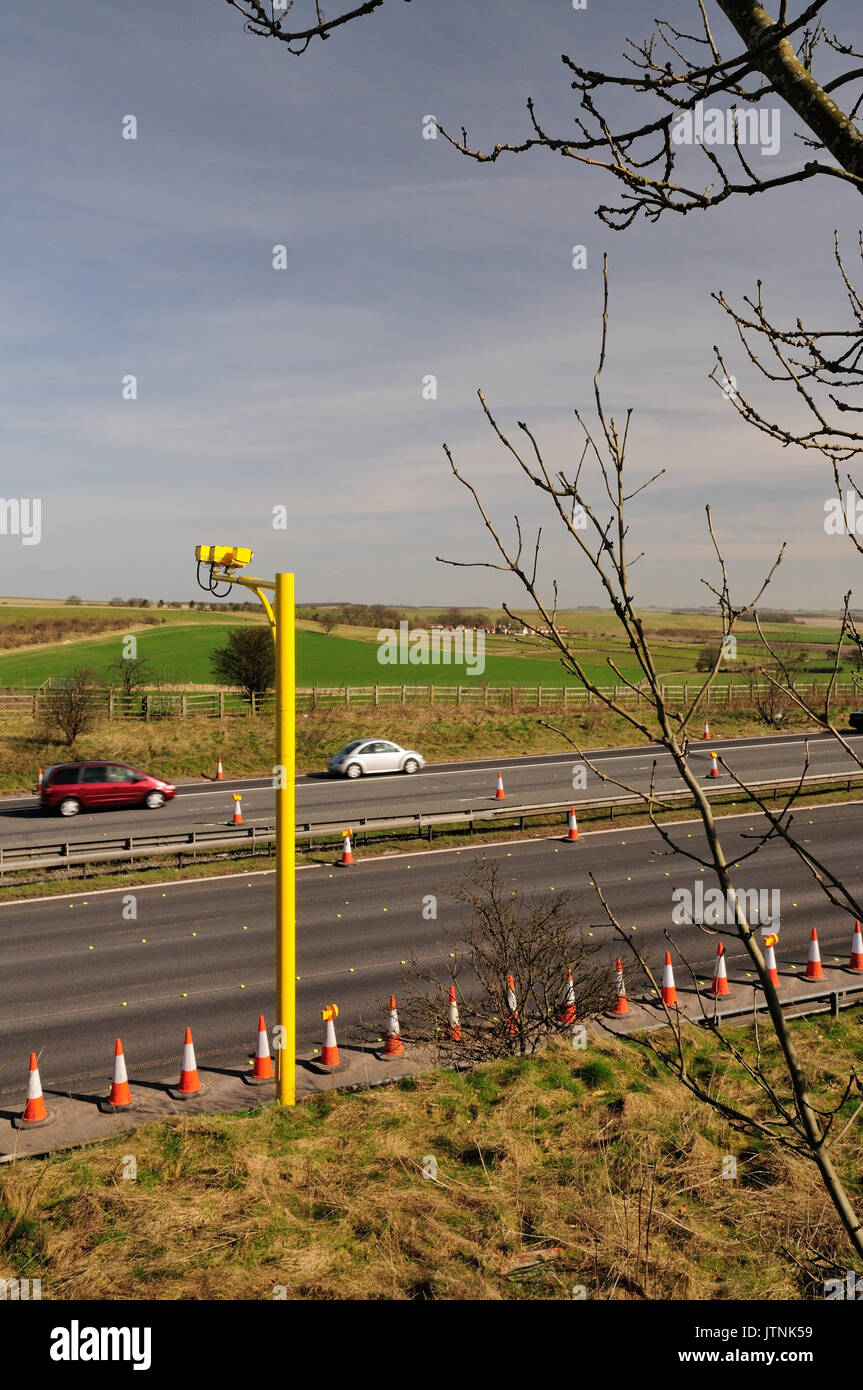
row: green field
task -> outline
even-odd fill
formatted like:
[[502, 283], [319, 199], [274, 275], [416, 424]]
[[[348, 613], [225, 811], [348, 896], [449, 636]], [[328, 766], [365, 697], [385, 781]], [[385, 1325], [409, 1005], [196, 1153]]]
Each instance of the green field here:
[[[121, 655], [124, 635], [135, 632], [139, 656], [147, 659], [162, 685], [217, 685], [209, 660], [214, 648], [223, 645], [231, 629], [249, 622], [263, 623], [263, 614], [160, 609], [126, 609], [92, 605], [69, 606], [0, 600], [0, 645], [4, 627], [45, 621], [117, 616], [125, 625], [111, 632], [0, 650], [0, 686], [40, 686], [50, 678], [67, 678], [77, 667], [90, 666], [98, 680], [109, 683], [109, 665]], [[573, 675], [566, 672], [545, 640], [487, 636], [484, 673], [472, 676], [464, 665], [386, 665], [379, 662], [375, 629], [341, 626], [327, 636], [312, 622], [301, 622], [297, 631], [297, 682], [301, 686], [429, 685], [555, 686], [579, 684]], [[703, 645], [716, 640], [717, 620], [706, 615], [650, 614], [645, 623], [658, 672], [670, 683], [696, 680], [695, 664]], [[618, 680], [607, 663], [613, 660], [625, 678], [637, 682], [641, 677], [630, 650], [608, 612], [563, 611], [559, 618], [569, 629], [569, 639], [591, 677], [602, 686]], [[804, 675], [829, 666], [829, 645], [836, 635], [827, 627], [777, 624], [765, 629], [770, 641], [807, 645]], [[759, 656], [760, 642], [751, 624], [740, 628], [738, 654], [741, 663]], [[744, 678], [742, 668], [730, 669], [716, 678], [719, 685]]]

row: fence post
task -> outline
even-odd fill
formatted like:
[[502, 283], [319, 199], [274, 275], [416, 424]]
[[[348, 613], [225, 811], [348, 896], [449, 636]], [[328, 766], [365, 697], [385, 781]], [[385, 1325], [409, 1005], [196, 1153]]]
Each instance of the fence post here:
[[223, 690], [219, 695], [219, 718], [223, 720], [225, 711], [225, 696]]
[[374, 688], [374, 706], [378, 708], [379, 702], [379, 687], [377, 683], [375, 683]]
[[401, 701], [402, 705], [406, 705], [406, 686], [404, 683], [401, 688]]
[[460, 705], [462, 701], [462, 688], [459, 684], [457, 687], [457, 704]]
[[349, 708], [350, 702], [350, 687], [346, 685], [345, 690], [345, 703]]
[[542, 702], [542, 687], [540, 683], [537, 688], [537, 708], [541, 708]]
[[257, 714], [256, 702], [256, 692], [253, 691], [251, 694], [251, 713], [253, 717]]
[[114, 714], [114, 692], [112, 687], [108, 693], [108, 716], [109, 720], [113, 720]]
[[182, 717], [186, 718], [188, 713], [187, 694], [184, 692], [181, 697], [181, 709]]
[[429, 704], [433, 705], [435, 701], [435, 690], [434, 683], [430, 681], [429, 686]]

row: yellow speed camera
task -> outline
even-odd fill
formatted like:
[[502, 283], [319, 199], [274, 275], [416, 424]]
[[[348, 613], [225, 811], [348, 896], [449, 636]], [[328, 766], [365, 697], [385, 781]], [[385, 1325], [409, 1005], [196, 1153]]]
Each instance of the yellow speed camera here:
[[253, 550], [246, 548], [234, 546], [214, 545], [198, 545], [195, 552], [197, 561], [227, 569], [242, 567], [250, 562], [253, 556]]

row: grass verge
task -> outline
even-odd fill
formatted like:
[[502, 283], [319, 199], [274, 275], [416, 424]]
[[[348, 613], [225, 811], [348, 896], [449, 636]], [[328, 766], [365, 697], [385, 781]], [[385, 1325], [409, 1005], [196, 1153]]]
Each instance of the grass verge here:
[[[42, 1299], [269, 1299], [279, 1295], [297, 1299], [492, 1300], [571, 1299], [579, 1286], [589, 1299], [823, 1299], [822, 1280], [855, 1265], [842, 1231], [811, 1163], [735, 1133], [722, 1118], [698, 1103], [637, 1047], [601, 1036], [581, 1052], [556, 1044], [540, 1057], [500, 1061], [466, 1073], [431, 1071], [387, 1088], [319, 1096], [286, 1110], [273, 1105], [235, 1115], [177, 1116], [107, 1142], [43, 1159], [21, 1160], [0, 1170], [0, 1235], [5, 1277], [42, 1278]], [[857, 1008], [836, 1020], [814, 1019], [792, 1022], [823, 1099], [839, 1099], [848, 1072], [863, 1056], [863, 1013]], [[731, 1072], [711, 1036], [697, 1035], [690, 1064], [714, 1096], [759, 1104], [742, 1072]], [[834, 1154], [857, 1209], [862, 1197], [857, 1132], [853, 1124]], [[762, 1062], [784, 1096], [780, 1063], [770, 1037], [761, 1036]], [[556, 1257], [514, 1272], [512, 1259], [558, 1246]], [[741, 1028], [733, 1040], [751, 1058], [756, 1038]], [[123, 1179], [132, 1155], [138, 1176]]]

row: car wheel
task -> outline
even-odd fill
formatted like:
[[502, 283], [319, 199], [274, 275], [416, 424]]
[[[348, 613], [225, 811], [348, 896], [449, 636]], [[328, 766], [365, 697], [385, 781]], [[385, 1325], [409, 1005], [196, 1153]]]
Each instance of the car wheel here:
[[419, 764], [416, 759], [411, 758], [406, 761], [402, 770], [407, 774], [413, 774], [417, 772], [419, 768]]
[[69, 797], [62, 800], [59, 805], [59, 813], [61, 816], [68, 817], [78, 814], [80, 810], [80, 803], [77, 799]]
[[362, 767], [358, 764], [355, 763], [348, 766], [345, 772], [346, 778], [355, 779], [362, 775]]
[[165, 799], [164, 795], [158, 791], [150, 791], [145, 798], [145, 804], [148, 809], [157, 809], [164, 805]]

